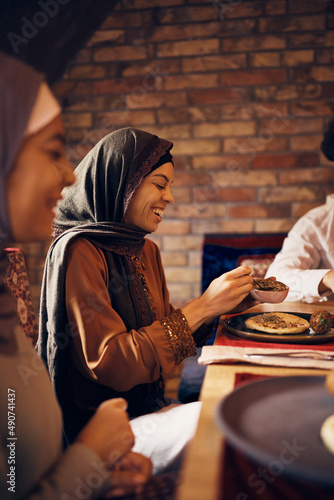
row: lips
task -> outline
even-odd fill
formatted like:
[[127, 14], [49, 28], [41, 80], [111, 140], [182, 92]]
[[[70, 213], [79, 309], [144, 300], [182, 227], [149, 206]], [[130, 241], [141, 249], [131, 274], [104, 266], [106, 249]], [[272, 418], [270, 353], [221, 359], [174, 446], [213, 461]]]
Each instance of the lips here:
[[164, 212], [164, 210], [157, 208], [153, 208], [152, 210], [154, 214], [155, 214], [160, 218], [162, 219]]

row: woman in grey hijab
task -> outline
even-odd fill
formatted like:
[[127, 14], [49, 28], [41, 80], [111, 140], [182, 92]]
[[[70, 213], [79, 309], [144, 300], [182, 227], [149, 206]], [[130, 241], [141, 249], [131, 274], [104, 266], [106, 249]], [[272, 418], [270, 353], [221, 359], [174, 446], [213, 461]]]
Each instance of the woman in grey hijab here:
[[[74, 174], [65, 158], [64, 135], [59, 106], [41, 75], [26, 65], [0, 53], [0, 307], [0, 494], [1, 500], [14, 499], [42, 499], [77, 498], [84, 488], [85, 498], [94, 499], [106, 493], [126, 493], [141, 486], [150, 475], [151, 465], [148, 459], [129, 451], [133, 444], [133, 436], [126, 414], [126, 402], [120, 398], [101, 405], [73, 444], [62, 454], [62, 415], [43, 363], [18, 325], [15, 301], [5, 284], [5, 277], [9, 263], [4, 250], [9, 241], [30, 241], [46, 239], [50, 234], [54, 208], [61, 195], [62, 189], [74, 182]], [[92, 474], [95, 479], [92, 487]]]

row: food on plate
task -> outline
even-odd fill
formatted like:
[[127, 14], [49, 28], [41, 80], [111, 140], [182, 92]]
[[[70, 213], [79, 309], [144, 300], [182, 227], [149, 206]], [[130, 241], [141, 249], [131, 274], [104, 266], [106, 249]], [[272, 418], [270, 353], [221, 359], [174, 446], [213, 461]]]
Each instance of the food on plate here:
[[288, 290], [288, 286], [281, 282], [270, 278], [253, 278], [253, 288], [258, 290], [275, 291], [283, 291]]
[[330, 453], [334, 454], [334, 415], [329, 415], [323, 423], [320, 430], [320, 436], [324, 444]]
[[328, 391], [334, 396], [334, 370], [331, 370], [328, 374], [325, 380], [325, 385]]
[[333, 318], [331, 314], [327, 311], [325, 310], [318, 310], [313, 312], [310, 318], [310, 325], [313, 330], [316, 334], [324, 334], [326, 333], [332, 328], [333, 324]]
[[292, 334], [304, 332], [306, 330], [310, 327], [309, 322], [303, 318], [292, 314], [281, 312], [266, 312], [268, 313], [259, 314], [251, 317], [245, 320], [246, 327], [251, 329], [273, 334]]

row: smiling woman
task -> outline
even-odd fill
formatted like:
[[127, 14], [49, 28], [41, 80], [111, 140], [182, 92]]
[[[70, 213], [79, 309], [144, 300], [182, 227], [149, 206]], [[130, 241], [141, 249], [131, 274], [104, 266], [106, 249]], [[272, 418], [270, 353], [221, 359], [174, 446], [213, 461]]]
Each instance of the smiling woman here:
[[196, 346], [202, 344], [211, 333], [213, 319], [238, 305], [248, 294], [251, 288], [250, 268], [243, 266], [215, 280], [206, 293], [180, 310], [171, 307], [159, 250], [151, 240], [145, 238], [146, 234], [156, 231], [166, 208], [174, 201], [171, 188], [174, 177], [174, 169], [171, 153], [172, 143], [149, 133], [131, 128], [125, 128], [111, 133], [97, 144], [76, 169], [77, 184], [64, 190], [64, 199], [59, 203], [55, 226], [58, 237], [50, 248], [45, 268], [42, 297], [39, 349], [46, 361], [63, 410], [67, 437], [71, 442], [97, 405], [106, 398], [123, 397], [128, 401], [128, 410], [136, 439], [135, 450], [151, 457], [155, 473], [178, 468], [186, 445], [195, 432], [200, 406], [198, 402], [176, 406], [164, 395], [164, 380], [173, 377], [177, 367], [185, 357], [196, 355]]

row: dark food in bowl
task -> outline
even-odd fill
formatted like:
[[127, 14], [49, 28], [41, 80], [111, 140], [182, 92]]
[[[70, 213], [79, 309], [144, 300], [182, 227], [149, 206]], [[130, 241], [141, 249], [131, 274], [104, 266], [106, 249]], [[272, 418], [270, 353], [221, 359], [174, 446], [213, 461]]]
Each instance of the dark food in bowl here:
[[268, 279], [260, 278], [254, 278], [253, 281], [253, 288], [258, 290], [275, 291], [281, 291], [286, 290], [289, 288], [284, 283], [272, 279], [266, 278]]
[[326, 333], [332, 328], [334, 321], [333, 317], [328, 311], [324, 310], [318, 310], [313, 312], [310, 318], [310, 325], [313, 330], [316, 334], [324, 334]]

